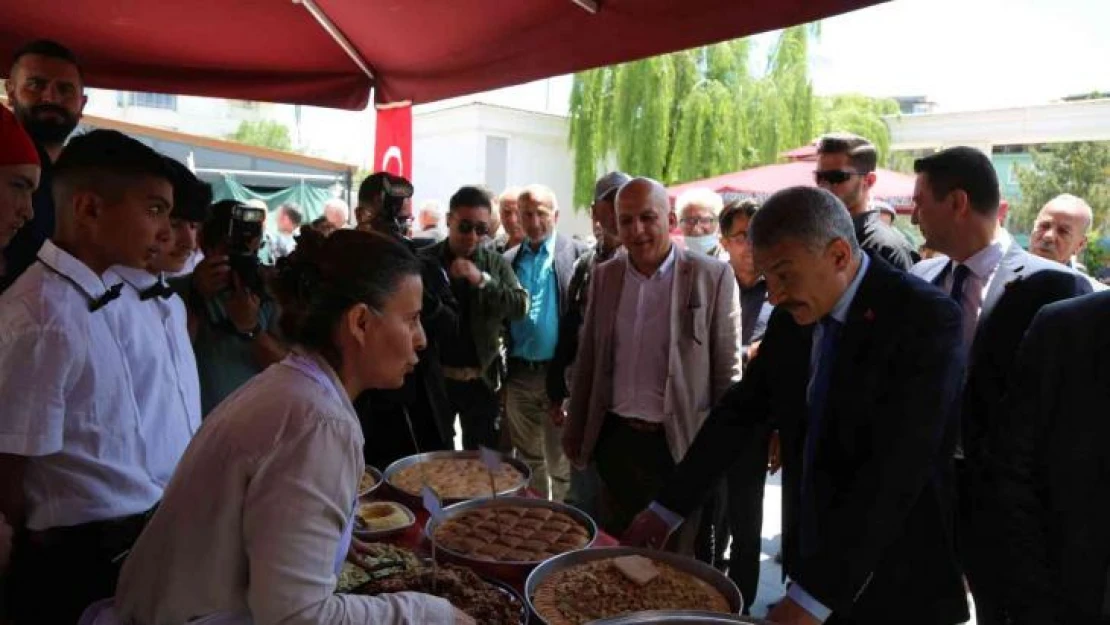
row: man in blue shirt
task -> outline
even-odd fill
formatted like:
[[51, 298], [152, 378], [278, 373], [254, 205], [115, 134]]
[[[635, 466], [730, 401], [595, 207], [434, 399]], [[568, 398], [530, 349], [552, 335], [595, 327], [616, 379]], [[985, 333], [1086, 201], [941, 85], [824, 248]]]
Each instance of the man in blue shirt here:
[[563, 500], [569, 486], [569, 464], [561, 449], [562, 429], [554, 424], [549, 415], [550, 403], [546, 393], [547, 368], [554, 356], [559, 334], [559, 319], [569, 302], [567, 293], [575, 261], [589, 249], [583, 244], [555, 233], [555, 225], [558, 219], [558, 205], [553, 190], [541, 185], [533, 185], [524, 189], [518, 200], [521, 221], [526, 237], [523, 242], [505, 253], [522, 286], [528, 293], [528, 311], [524, 317], [510, 323], [506, 388], [507, 420], [512, 444], [518, 456], [532, 468], [531, 488], [550, 499]]

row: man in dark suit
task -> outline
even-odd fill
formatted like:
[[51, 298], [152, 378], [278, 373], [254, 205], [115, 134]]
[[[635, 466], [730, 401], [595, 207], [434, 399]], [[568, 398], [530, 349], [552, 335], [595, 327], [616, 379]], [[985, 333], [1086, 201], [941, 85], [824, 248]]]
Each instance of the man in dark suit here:
[[518, 197], [520, 220], [526, 236], [522, 243], [504, 253], [530, 299], [526, 316], [509, 324], [508, 358], [506, 384], [506, 413], [512, 445], [520, 458], [532, 468], [531, 486], [542, 495], [561, 502], [569, 489], [570, 466], [561, 448], [562, 430], [550, 418], [551, 403], [546, 390], [547, 370], [555, 357], [560, 329], [560, 320], [570, 308], [568, 290], [576, 260], [589, 250], [586, 245], [554, 232], [559, 213], [554, 191], [542, 185], [531, 185], [523, 190]]
[[783, 474], [784, 570], [794, 583], [769, 616], [772, 621], [785, 624], [847, 623], [865, 625], [950, 625], [968, 620], [967, 606], [951, 539], [952, 460], [959, 393], [964, 371], [958, 307], [939, 290], [861, 251], [846, 207], [828, 191], [798, 186], [773, 195], [752, 218], [750, 234], [756, 261], [767, 281], [773, 312], [758, 357], [750, 362], [744, 376], [719, 402], [655, 503], [638, 516], [623, 542], [658, 546], [674, 527], [675, 516], [694, 508], [754, 436], [770, 424], [780, 431]]
[[1000, 561], [1002, 600], [1013, 624], [1110, 625], [1110, 465], [1110, 420], [1105, 418], [1105, 407], [1110, 401], [1110, 293], [1101, 293], [1045, 306], [1032, 323], [1020, 351], [1010, 392], [998, 413], [989, 436], [988, 471], [995, 477], [997, 503], [991, 524], [1001, 537]]
[[986, 452], [984, 437], [990, 426], [990, 418], [1006, 391], [1016, 350], [1035, 313], [1045, 304], [1091, 292], [1089, 283], [1079, 274], [1057, 263], [1028, 254], [998, 225], [999, 185], [989, 157], [974, 148], [955, 147], [916, 161], [915, 222], [921, 227], [927, 246], [941, 254], [915, 265], [911, 272], [947, 291], [962, 308], [964, 347], [968, 356], [968, 372], [962, 407], [962, 444], [956, 451], [959, 492], [957, 546], [975, 601], [978, 624], [989, 625], [1005, 622], [999, 603], [998, 558], [992, 547], [996, 530], [987, 522], [986, 505], [993, 488], [983, 471]]

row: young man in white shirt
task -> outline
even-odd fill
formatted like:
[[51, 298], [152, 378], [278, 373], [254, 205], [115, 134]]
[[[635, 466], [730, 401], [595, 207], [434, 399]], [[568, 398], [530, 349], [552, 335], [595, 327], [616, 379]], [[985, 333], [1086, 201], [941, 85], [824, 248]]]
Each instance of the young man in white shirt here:
[[145, 269], [117, 265], [108, 272], [124, 284], [120, 299], [117, 334], [131, 370], [133, 386], [141, 420], [147, 468], [159, 485], [165, 487], [185, 450], [201, 423], [200, 389], [196, 361], [190, 339], [184, 302], [164, 281], [164, 272], [177, 269], [184, 259], [178, 251], [188, 247], [190, 237], [195, 248], [195, 224], [202, 221], [211, 197], [210, 187], [198, 180], [184, 165], [166, 157], [167, 168], [173, 173], [174, 202], [170, 217], [171, 233], [162, 242], [162, 250]]
[[74, 623], [88, 603], [112, 595], [120, 565], [162, 494], [162, 486], [148, 468], [141, 416], [136, 403], [130, 367], [115, 330], [127, 305], [117, 301], [124, 286], [103, 277], [115, 265], [142, 268], [154, 259], [169, 236], [169, 215], [173, 199], [171, 176], [160, 154], [116, 131], [97, 130], [74, 138], [56, 161], [52, 186], [57, 213], [56, 234], [43, 245], [34, 264], [0, 297], [0, 396], [5, 404], [0, 414], [0, 511], [19, 532], [7, 587], [12, 623]]

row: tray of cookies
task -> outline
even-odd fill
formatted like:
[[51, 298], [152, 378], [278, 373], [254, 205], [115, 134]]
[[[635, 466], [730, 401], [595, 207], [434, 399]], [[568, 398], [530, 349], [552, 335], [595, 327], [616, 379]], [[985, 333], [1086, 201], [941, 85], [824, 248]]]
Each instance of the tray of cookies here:
[[[386, 469], [384, 479], [406, 502], [417, 507], [421, 507], [420, 496], [422, 487], [426, 484], [433, 488], [445, 504], [457, 503], [473, 499], [488, 498], [492, 495], [489, 474], [481, 461], [479, 451], [439, 451], [418, 454], [397, 460]], [[531, 475], [529, 467], [521, 461], [501, 453], [501, 466], [494, 476], [494, 487], [498, 497], [518, 494], [526, 488]]]
[[523, 579], [534, 568], [547, 559], [559, 554], [591, 547], [599, 534], [595, 522], [583, 512], [566, 504], [546, 500], [520, 497], [499, 497], [465, 502], [446, 507], [441, 521], [431, 520], [425, 525], [426, 537], [435, 539], [438, 552], [445, 558], [499, 579]]
[[737, 615], [743, 610], [743, 598], [734, 583], [721, 572], [692, 558], [672, 553], [639, 548], [615, 547], [574, 551], [551, 558], [534, 569], [525, 583], [525, 598], [538, 623], [546, 625], [585, 625], [638, 612], [697, 610], [726, 615]]

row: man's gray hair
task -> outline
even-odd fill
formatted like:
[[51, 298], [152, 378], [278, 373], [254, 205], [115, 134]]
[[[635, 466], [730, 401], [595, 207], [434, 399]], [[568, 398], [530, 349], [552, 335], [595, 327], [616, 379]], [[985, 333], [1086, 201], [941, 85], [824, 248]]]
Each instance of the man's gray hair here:
[[766, 248], [774, 246], [787, 239], [798, 240], [812, 250], [822, 250], [835, 239], [843, 239], [850, 244], [853, 256], [861, 254], [852, 219], [845, 205], [829, 191], [814, 187], [796, 186], [779, 191], [767, 199], [751, 220], [749, 237], [754, 248]]

